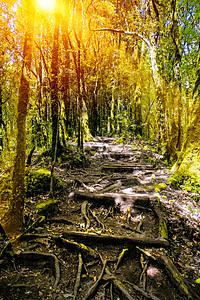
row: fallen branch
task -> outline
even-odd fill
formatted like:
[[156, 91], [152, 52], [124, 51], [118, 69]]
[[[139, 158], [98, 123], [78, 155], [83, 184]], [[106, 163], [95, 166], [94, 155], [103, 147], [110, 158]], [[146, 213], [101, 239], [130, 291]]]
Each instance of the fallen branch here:
[[79, 285], [80, 287], [81, 276], [83, 264], [83, 262], [82, 257], [80, 252], [79, 254], [79, 261], [77, 275], [75, 284], [74, 289], [74, 295], [73, 299], [75, 300], [77, 296]]
[[146, 194], [136, 193], [127, 194], [119, 193], [104, 193], [106, 194], [100, 193], [93, 193], [82, 191], [76, 191], [74, 194], [74, 198], [79, 201], [80, 201], [86, 200], [92, 202], [94, 205], [99, 206], [103, 205], [106, 206], [113, 206], [121, 202], [126, 202], [128, 206], [129, 202], [131, 206], [132, 207], [136, 206], [135, 205], [144, 207], [150, 207], [151, 205], [151, 196]]
[[112, 235], [102, 234], [100, 235], [88, 232], [72, 231], [65, 231], [67, 232], [63, 232], [62, 236], [65, 237], [70, 237], [74, 239], [79, 239], [90, 240], [94, 240], [97, 242], [106, 243], [106, 244], [110, 243], [112, 244], [116, 243], [121, 244], [142, 244], [150, 246], [159, 246], [157, 247], [169, 246], [169, 242], [166, 240], [162, 238], [149, 238], [141, 234], [142, 235], [136, 236], [124, 236]]

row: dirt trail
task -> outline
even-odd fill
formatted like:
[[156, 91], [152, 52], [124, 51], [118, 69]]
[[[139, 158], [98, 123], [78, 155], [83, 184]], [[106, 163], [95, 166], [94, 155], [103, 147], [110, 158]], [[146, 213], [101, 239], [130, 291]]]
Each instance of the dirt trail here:
[[[174, 191], [167, 184], [167, 180], [170, 174], [159, 155], [151, 150], [147, 144], [136, 142], [123, 145], [118, 143], [117, 139], [107, 138], [100, 138], [94, 142], [84, 143], [84, 150], [90, 158], [91, 163], [89, 167], [78, 169], [68, 169], [65, 163], [56, 166], [56, 172], [65, 182], [65, 191], [58, 197], [59, 203], [44, 218], [40, 217], [33, 230], [23, 236], [22, 246], [24, 250], [11, 261], [5, 257], [0, 262], [1, 270], [0, 299], [106, 299], [120, 300], [125, 299], [200, 299], [200, 294], [194, 280], [200, 277], [199, 222], [199, 207], [190, 194], [183, 191]], [[32, 210], [38, 198], [30, 198], [27, 204], [27, 210]], [[49, 195], [43, 195], [44, 200]]]

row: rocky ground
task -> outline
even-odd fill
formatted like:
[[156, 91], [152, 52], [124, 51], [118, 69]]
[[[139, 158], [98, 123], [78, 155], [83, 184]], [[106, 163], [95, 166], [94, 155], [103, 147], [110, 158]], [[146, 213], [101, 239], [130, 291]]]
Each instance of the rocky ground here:
[[[49, 193], [42, 193], [28, 198], [26, 205], [27, 225], [28, 231], [22, 235], [22, 251], [13, 257], [9, 242], [2, 241], [1, 249], [7, 247], [0, 259], [0, 299], [103, 299], [114, 299], [200, 299], [200, 287], [195, 281], [200, 277], [200, 250], [199, 246], [200, 236], [200, 210], [198, 202], [198, 195], [180, 190], [173, 190], [167, 183], [170, 173], [159, 154], [144, 141], [134, 141], [124, 144], [120, 144], [120, 140], [109, 138], [98, 138], [93, 142], [84, 143], [84, 151], [89, 159], [79, 168], [78, 158], [76, 167], [72, 167], [68, 161], [62, 161], [56, 164], [55, 173], [64, 181], [64, 186], [55, 195], [55, 200], [47, 210], [39, 211], [35, 209], [37, 203], [42, 201], [46, 203], [49, 199]], [[39, 164], [48, 168], [48, 163], [43, 162]]]

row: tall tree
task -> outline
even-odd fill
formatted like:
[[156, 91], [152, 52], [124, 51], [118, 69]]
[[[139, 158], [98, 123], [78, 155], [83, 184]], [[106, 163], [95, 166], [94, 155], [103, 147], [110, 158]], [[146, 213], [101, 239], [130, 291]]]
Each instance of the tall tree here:
[[58, 79], [59, 73], [59, 40], [60, 20], [60, 16], [58, 11], [56, 11], [55, 16], [55, 25], [53, 43], [52, 53], [51, 70], [51, 107], [52, 129], [52, 158], [54, 158], [55, 150], [60, 148], [59, 129], [59, 105], [60, 107], [59, 100], [59, 88], [58, 83], [59, 83]]
[[200, 150], [199, 152], [200, 141], [199, 136], [200, 138], [200, 43], [198, 49], [198, 54], [196, 70], [196, 78], [194, 87], [193, 92], [193, 98], [192, 117], [190, 123], [188, 124], [187, 131], [183, 144], [179, 158], [172, 168], [173, 173], [181, 174], [185, 176], [194, 176], [197, 178], [199, 177], [200, 165]]
[[28, 109], [29, 95], [30, 88], [31, 70], [32, 54], [33, 44], [34, 22], [34, 17], [35, 11], [34, 4], [33, 0], [24, 0], [23, 3], [24, 12], [24, 16], [26, 21], [26, 25], [24, 37], [23, 56], [20, 84], [19, 87], [18, 105], [17, 112], [17, 130], [16, 151], [12, 179], [12, 197], [10, 200], [10, 204], [8, 217], [7, 222], [5, 229], [7, 234], [13, 242], [13, 246], [16, 247], [18, 246], [18, 236], [20, 235], [23, 223], [24, 202], [25, 198], [25, 186], [24, 182], [25, 174], [26, 145], [26, 121]]

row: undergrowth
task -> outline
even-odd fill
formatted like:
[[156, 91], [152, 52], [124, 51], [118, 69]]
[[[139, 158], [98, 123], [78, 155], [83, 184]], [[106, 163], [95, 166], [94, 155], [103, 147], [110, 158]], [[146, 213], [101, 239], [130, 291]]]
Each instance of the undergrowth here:
[[172, 188], [176, 189], [180, 189], [180, 188], [188, 192], [194, 193], [194, 195], [192, 195], [192, 198], [197, 201], [199, 198], [198, 194], [200, 194], [200, 177], [193, 175], [180, 174], [176, 174], [172, 176], [171, 176], [168, 182]]

